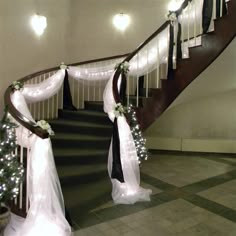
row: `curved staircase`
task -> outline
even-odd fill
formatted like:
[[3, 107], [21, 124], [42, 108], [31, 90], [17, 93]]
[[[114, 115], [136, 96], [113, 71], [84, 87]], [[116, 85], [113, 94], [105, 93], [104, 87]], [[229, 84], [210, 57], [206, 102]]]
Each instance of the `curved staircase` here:
[[[48, 119], [52, 127], [56, 134], [52, 139], [53, 148], [55, 160], [63, 191], [66, 205], [71, 217], [78, 218], [86, 214], [99, 203], [106, 203], [110, 198], [111, 189], [106, 166], [109, 146], [112, 133], [112, 126], [107, 116], [103, 113], [102, 102], [85, 102], [83, 110], [72, 111], [62, 110], [58, 111], [58, 119], [54, 119], [41, 115], [45, 111], [57, 110], [54, 105], [60, 103], [61, 97], [57, 94], [45, 103], [32, 105], [35, 120], [43, 119]], [[215, 31], [202, 35], [202, 45], [189, 48], [189, 59], [177, 59], [177, 67], [174, 71], [173, 80], [161, 79], [161, 88], [149, 88], [148, 93], [150, 97], [141, 97], [146, 94], [146, 90], [142, 91], [141, 87], [138, 89], [140, 93], [138, 98], [140, 106], [136, 108], [139, 122], [143, 130], [150, 126], [169, 106], [181, 92], [209, 66], [220, 54], [235, 37], [236, 33], [236, 0], [232, 0], [228, 2], [228, 14], [214, 21]], [[30, 121], [13, 106], [11, 99], [12, 88], [8, 87], [5, 96], [5, 102], [9, 107], [9, 112], [20, 124], [24, 128], [42, 138], [48, 138], [48, 132], [36, 126], [35, 122]], [[27, 81], [32, 84], [50, 77], [59, 67], [39, 72], [25, 77], [20, 81]], [[161, 27], [133, 52], [126, 57], [125, 61], [130, 61], [133, 57], [138, 56], [139, 51], [143, 48], [167, 26], [171, 24], [168, 20]], [[121, 72], [116, 70], [113, 80], [113, 94], [116, 102], [120, 102], [120, 96], [117, 87], [117, 82]], [[19, 209], [26, 215], [27, 209]], [[185, 0], [185, 5], [192, 1]], [[23, 201], [28, 202], [25, 196]], [[48, 104], [52, 104], [52, 110]]]

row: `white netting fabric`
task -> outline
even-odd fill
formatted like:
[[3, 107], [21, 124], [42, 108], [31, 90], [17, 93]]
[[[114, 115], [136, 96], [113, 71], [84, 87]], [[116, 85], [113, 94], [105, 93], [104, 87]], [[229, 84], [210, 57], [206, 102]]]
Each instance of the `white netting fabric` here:
[[[150, 195], [152, 191], [149, 189], [145, 189], [140, 186], [140, 175], [138, 159], [136, 149], [130, 128], [124, 116], [119, 116], [117, 119], [117, 123], [119, 132], [120, 146], [120, 154], [123, 173], [125, 183], [122, 183], [115, 179], [111, 179], [112, 185], [112, 196], [114, 203], [119, 204], [132, 204], [139, 201], [150, 201]], [[113, 95], [112, 88], [112, 84], [113, 74], [108, 82], [104, 91], [103, 97], [104, 103], [104, 110], [108, 115], [112, 122], [114, 122], [115, 115], [114, 113], [114, 109], [116, 105]], [[111, 178], [112, 161], [112, 140], [109, 151], [108, 162], [108, 169], [109, 175]], [[118, 89], [120, 86], [120, 80], [119, 78]]]
[[[18, 138], [17, 142], [23, 146], [29, 149], [27, 176], [27, 195], [29, 199], [30, 207], [26, 219], [14, 216], [12, 218], [4, 234], [6, 236], [35, 236], [39, 235], [50, 236], [54, 235], [61, 236], [67, 236], [71, 235], [71, 228], [65, 218], [64, 203], [63, 196], [61, 190], [60, 184], [55, 166], [50, 138], [42, 139], [34, 134], [29, 135], [29, 131], [21, 126], [17, 130], [18, 134]], [[20, 110], [23, 115], [33, 122], [35, 122], [32, 117], [29, 111], [23, 95], [20, 91], [15, 91], [11, 98], [13, 104], [17, 110]]]

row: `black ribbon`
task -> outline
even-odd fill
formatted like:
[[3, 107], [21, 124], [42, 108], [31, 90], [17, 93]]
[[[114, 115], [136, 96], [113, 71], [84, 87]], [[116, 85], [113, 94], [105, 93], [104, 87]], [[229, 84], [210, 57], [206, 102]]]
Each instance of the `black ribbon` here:
[[117, 122], [117, 118], [115, 118], [113, 125], [113, 130], [112, 147], [112, 152], [113, 156], [112, 165], [112, 169], [111, 178], [116, 179], [121, 182], [124, 183], [124, 178], [123, 174], [121, 161], [120, 156], [120, 143], [118, 127]]
[[203, 33], [207, 33], [208, 30], [211, 22], [212, 17], [213, 5], [213, 0], [204, 0], [203, 4], [202, 15], [202, 25]]
[[174, 27], [171, 23], [170, 25], [169, 32], [170, 37], [169, 40], [169, 45], [168, 62], [168, 71], [167, 78], [170, 79], [174, 79], [173, 61], [173, 57], [174, 45]]
[[181, 39], [181, 34], [182, 30], [181, 29], [182, 27], [180, 23], [178, 23], [178, 27], [177, 40], [177, 59], [182, 59], [182, 49], [181, 44], [182, 46]]
[[121, 103], [124, 104], [126, 103], [126, 88], [127, 84], [126, 82], [126, 78], [125, 74], [122, 73], [121, 79], [120, 94]]
[[219, 18], [221, 17], [221, 11], [220, 13], [221, 5], [221, 1], [223, 1], [223, 3], [222, 16], [226, 15], [227, 13], [227, 8], [226, 1], [224, 0], [216, 0], [216, 17]]
[[63, 109], [66, 110], [77, 110], [75, 106], [73, 104], [71, 93], [68, 77], [68, 73], [66, 69], [65, 71], [65, 75], [63, 87], [64, 91], [63, 92]]

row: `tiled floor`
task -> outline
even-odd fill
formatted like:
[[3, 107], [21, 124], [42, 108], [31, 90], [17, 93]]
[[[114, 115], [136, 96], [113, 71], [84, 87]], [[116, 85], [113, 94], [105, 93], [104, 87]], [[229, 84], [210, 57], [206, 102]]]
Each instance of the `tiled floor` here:
[[110, 236], [120, 235], [133, 236], [236, 236], [236, 156], [228, 154], [223, 155], [215, 154], [202, 154], [153, 152], [150, 158], [142, 165], [141, 172], [142, 186], [153, 189], [152, 202], [137, 203], [133, 205], [113, 205], [110, 196], [105, 196], [103, 203], [94, 204], [93, 208], [82, 214], [78, 211], [76, 216], [71, 217], [76, 229], [74, 236], [101, 236], [105, 235]]

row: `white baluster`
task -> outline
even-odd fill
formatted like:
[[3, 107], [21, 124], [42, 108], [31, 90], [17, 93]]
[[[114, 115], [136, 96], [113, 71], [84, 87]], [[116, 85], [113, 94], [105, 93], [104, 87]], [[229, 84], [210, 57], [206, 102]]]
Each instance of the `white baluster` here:
[[94, 79], [94, 86], [93, 93], [94, 101], [96, 101], [96, 90], [95, 92], [96, 86], [96, 81]]
[[160, 58], [159, 43], [159, 38], [157, 38], [157, 55], [156, 68], [157, 66], [156, 71], [156, 78], [157, 86], [156, 86], [158, 89], [159, 85], [159, 79], [160, 73], [159, 68], [160, 62]]
[[85, 86], [84, 82], [85, 83], [83, 78], [83, 102], [82, 100], [83, 108], [84, 108], [85, 94]]
[[147, 62], [147, 66], [146, 81], [146, 99], [148, 96], [149, 82], [149, 58], [150, 44], [148, 44], [147, 49], [147, 59], [146, 57]]
[[197, 40], [196, 36], [197, 37], [196, 29], [197, 31], [197, 25], [196, 27], [197, 23], [197, 14], [196, 16], [197, 9], [197, 5], [196, 1], [193, 1], [194, 7], [193, 5], [194, 11], [194, 32], [193, 33], [194, 35], [195, 47], [197, 43], [196, 39]]
[[[41, 118], [44, 119], [45, 117], [45, 101], [42, 101], [42, 114]], [[43, 74], [43, 82], [45, 80], [46, 76], [46, 74]]]
[[59, 96], [60, 90], [56, 93], [55, 97], [56, 95], [56, 111], [55, 118], [58, 118], [58, 114], [59, 104]]
[[[20, 186], [19, 201], [19, 208], [22, 209], [23, 205], [23, 183], [21, 183]], [[23, 146], [20, 146], [20, 163], [23, 164]]]
[[[14, 153], [18, 158], [18, 145], [15, 149], [15, 153]], [[18, 201], [17, 196], [14, 200], [14, 204], [17, 205]], [[19, 191], [20, 193], [20, 188]], [[19, 159], [19, 161], [20, 161], [20, 160]]]
[[101, 92], [101, 80], [99, 80], [99, 101], [103, 100], [102, 99]]
[[[26, 190], [26, 212], [28, 212], [29, 206], [29, 202], [28, 189], [28, 185], [27, 187], [28, 183], [27, 181]], [[31, 149], [27, 148], [27, 158], [26, 156], [27, 164], [28, 167], [28, 159], [30, 155], [29, 152], [30, 154], [30, 150]], [[27, 170], [28, 172], [28, 168], [27, 166]], [[26, 175], [27, 177], [27, 172]]]
[[[47, 101], [47, 116], [46, 114], [47, 119], [50, 119], [50, 98], [48, 98]], [[47, 76], [48, 79], [50, 76], [50, 71]]]
[[129, 106], [130, 93], [129, 89], [130, 91], [130, 78], [128, 74], [126, 80], [127, 78], [127, 106]]
[[136, 85], [136, 107], [140, 106], [139, 105], [139, 71], [138, 73], [139, 69], [139, 52], [137, 55], [137, 70]]
[[80, 85], [78, 80], [77, 83], [77, 107], [80, 108]]
[[188, 15], [187, 20], [187, 34], [188, 44], [188, 48], [190, 45], [190, 17], [191, 11], [190, 7], [191, 9], [190, 5], [191, 7], [190, 2], [188, 2], [188, 4], [187, 11], [188, 9], [187, 17]]

